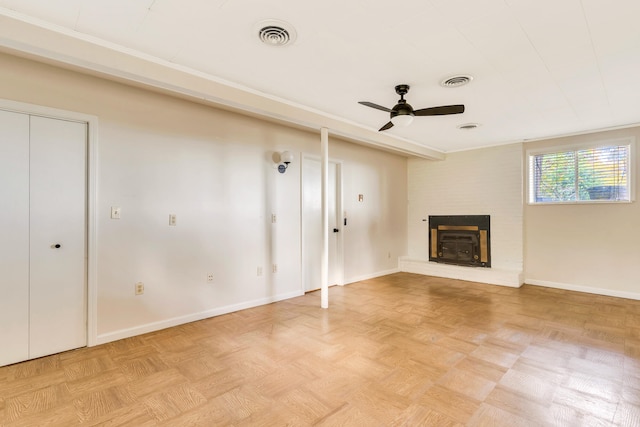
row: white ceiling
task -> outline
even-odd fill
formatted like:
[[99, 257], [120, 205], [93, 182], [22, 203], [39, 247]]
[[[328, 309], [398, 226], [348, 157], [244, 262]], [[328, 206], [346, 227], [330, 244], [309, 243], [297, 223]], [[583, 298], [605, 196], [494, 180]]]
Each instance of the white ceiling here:
[[[312, 127], [327, 126], [338, 134], [388, 147], [404, 145], [404, 153], [427, 146], [427, 153], [447, 152], [636, 124], [640, 124], [640, 0], [408, 0], [398, 3], [376, 0], [326, 0], [314, 2], [285, 0], [0, 0], [0, 46], [111, 74], [226, 105]], [[395, 127], [377, 136], [377, 129], [389, 120], [388, 113], [359, 105], [357, 101], [370, 101], [391, 108], [398, 99], [393, 87], [403, 82], [412, 86], [407, 98], [415, 109], [448, 104], [465, 104], [467, 110], [462, 115], [416, 118], [408, 128]], [[266, 46], [258, 40], [255, 23], [270, 18], [288, 21], [297, 31], [297, 42], [287, 47]], [[444, 89], [439, 84], [445, 77], [466, 73], [475, 77], [468, 86]], [[476, 130], [458, 130], [456, 126], [470, 121], [481, 124]], [[191, 85], [185, 74], [217, 85]], [[236, 94], [241, 93], [275, 102], [271, 106]], [[123, 57], [146, 62], [148, 69], [127, 63]], [[65, 43], [56, 42], [54, 34], [65, 34]], [[106, 56], [104, 49], [118, 52], [119, 57]], [[156, 67], [172, 71], [162, 75]], [[74, 47], [75, 38], [83, 43]]]

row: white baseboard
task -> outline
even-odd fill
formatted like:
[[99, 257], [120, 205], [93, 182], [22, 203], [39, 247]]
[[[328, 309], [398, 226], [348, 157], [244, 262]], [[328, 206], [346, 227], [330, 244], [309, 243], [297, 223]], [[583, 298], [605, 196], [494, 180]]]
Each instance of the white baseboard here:
[[272, 303], [304, 295], [302, 290], [293, 292], [241, 303], [212, 309], [183, 316], [176, 317], [112, 332], [98, 335], [95, 344], [97, 345], [135, 336], [168, 328], [229, 313]]
[[467, 267], [438, 263], [401, 257], [399, 261], [399, 267], [401, 271], [406, 272], [446, 278], [476, 282], [497, 285], [512, 287], [520, 287], [523, 283], [523, 275], [522, 271], [497, 269], [493, 268]]
[[554, 282], [531, 279], [526, 279], [524, 284], [558, 289], [574, 291], [607, 296], [623, 298], [636, 300], [640, 300], [640, 293], [621, 291], [609, 289], [578, 285], [569, 284]]
[[392, 274], [402, 271], [398, 268], [382, 271], [370, 274], [353, 277], [345, 279], [345, 285], [357, 282], [371, 279]]

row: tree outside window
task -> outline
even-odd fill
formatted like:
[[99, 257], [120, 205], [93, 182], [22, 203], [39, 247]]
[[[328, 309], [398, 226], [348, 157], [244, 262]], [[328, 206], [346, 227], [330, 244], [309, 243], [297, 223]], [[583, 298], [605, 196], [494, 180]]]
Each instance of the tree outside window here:
[[614, 201], [629, 201], [629, 163], [630, 145], [612, 145], [576, 150], [566, 150], [558, 152], [529, 155], [530, 197], [530, 203], [554, 203], [601, 200]]

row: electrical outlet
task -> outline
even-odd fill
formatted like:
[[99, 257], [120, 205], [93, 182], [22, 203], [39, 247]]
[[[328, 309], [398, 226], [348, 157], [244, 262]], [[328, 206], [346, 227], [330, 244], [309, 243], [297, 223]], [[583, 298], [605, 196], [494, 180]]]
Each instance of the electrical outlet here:
[[177, 218], [176, 214], [170, 214], [169, 217], [169, 225], [172, 226], [176, 226], [177, 224]]
[[273, 273], [277, 273], [278, 269], [278, 268], [277, 264], [273, 264], [272, 267], [272, 271]]
[[137, 282], [135, 285], [135, 295], [140, 295], [144, 294], [144, 283], [140, 282]]
[[263, 268], [260, 266], [258, 266], [257, 269], [257, 276], [262, 276], [263, 274]]
[[271, 221], [272, 223], [276, 223], [277, 221], [277, 219], [276, 214], [272, 214], [271, 217]]
[[207, 282], [213, 282], [214, 280], [214, 275], [213, 273], [209, 273], [207, 276]]

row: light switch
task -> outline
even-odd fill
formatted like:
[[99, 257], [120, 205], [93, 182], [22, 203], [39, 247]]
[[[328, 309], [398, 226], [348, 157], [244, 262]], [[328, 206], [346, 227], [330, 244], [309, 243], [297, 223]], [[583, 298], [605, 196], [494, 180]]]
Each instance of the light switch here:
[[176, 214], [170, 214], [169, 217], [169, 225], [172, 226], [176, 226], [177, 222], [177, 218]]
[[119, 207], [111, 207], [111, 219], [120, 219], [121, 217], [121, 208]]

